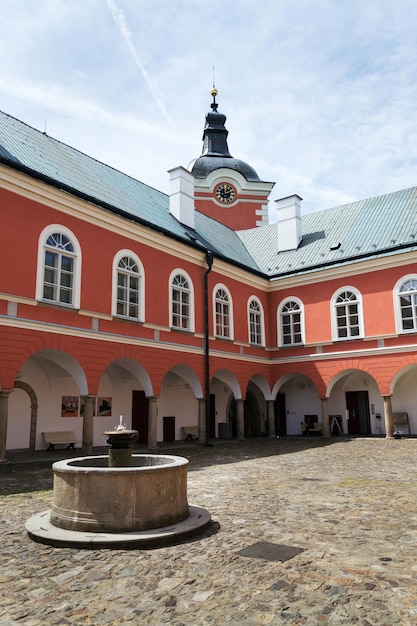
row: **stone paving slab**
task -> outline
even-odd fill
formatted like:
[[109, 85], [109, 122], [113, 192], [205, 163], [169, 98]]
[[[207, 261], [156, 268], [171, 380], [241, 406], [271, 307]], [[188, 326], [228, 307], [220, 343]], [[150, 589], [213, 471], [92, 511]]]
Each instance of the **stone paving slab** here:
[[[189, 457], [188, 500], [211, 511], [212, 522], [200, 537], [175, 545], [149, 550], [88, 550], [50, 547], [30, 541], [25, 530], [26, 519], [50, 507], [52, 479], [50, 462], [11, 463], [0, 467], [1, 550], [0, 555], [0, 626], [87, 625], [127, 626], [131, 624], [184, 626], [205, 625], [253, 626], [258, 624], [383, 626], [417, 624], [417, 495], [416, 440], [355, 439], [311, 440], [284, 438], [275, 440], [259, 439], [240, 443], [216, 442], [213, 448], [192, 444], [174, 452]], [[292, 555], [281, 547], [294, 548], [293, 556], [279, 561], [279, 555]], [[259, 545], [272, 551], [263, 557]]]

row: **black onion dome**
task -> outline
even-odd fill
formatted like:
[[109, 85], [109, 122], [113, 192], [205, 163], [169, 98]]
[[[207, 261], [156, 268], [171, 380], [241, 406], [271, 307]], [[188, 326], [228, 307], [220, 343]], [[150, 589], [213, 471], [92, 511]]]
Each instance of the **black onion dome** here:
[[206, 178], [208, 174], [217, 169], [223, 168], [232, 169], [239, 172], [249, 181], [259, 181], [260, 179], [254, 169], [245, 162], [231, 156], [229, 152], [227, 141], [228, 132], [225, 126], [226, 116], [217, 111], [218, 105], [215, 99], [218, 91], [213, 87], [211, 94], [213, 97], [212, 109], [206, 116], [206, 122], [203, 135], [203, 146], [202, 155], [196, 159], [191, 170], [192, 174], [197, 178]]
[[253, 168], [243, 161], [232, 157], [226, 157], [203, 155], [196, 159], [191, 170], [194, 176], [201, 179], [205, 178], [213, 171], [217, 169], [224, 168], [231, 169], [239, 172], [248, 181], [260, 181], [259, 177]]

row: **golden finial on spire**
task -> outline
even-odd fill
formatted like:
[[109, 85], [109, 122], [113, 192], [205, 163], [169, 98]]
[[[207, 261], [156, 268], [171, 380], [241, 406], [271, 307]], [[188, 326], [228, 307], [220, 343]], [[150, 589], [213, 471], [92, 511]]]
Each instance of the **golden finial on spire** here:
[[210, 92], [210, 94], [213, 96], [214, 100], [218, 93], [218, 91], [215, 86], [214, 69], [214, 65], [213, 68], [213, 86]]

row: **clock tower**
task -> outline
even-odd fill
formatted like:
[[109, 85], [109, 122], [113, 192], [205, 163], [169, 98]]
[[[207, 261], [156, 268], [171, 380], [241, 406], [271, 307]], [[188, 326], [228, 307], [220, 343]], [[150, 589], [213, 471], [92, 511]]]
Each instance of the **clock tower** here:
[[231, 156], [227, 142], [228, 132], [225, 126], [226, 116], [218, 112], [218, 104], [216, 100], [217, 90], [214, 86], [211, 92], [213, 99], [211, 110], [206, 116], [206, 121], [203, 136], [203, 148], [201, 156], [194, 161], [191, 171], [194, 177], [194, 191], [195, 207], [198, 211], [211, 217], [234, 230], [241, 230], [254, 228], [268, 223], [268, 197], [274, 183], [261, 181], [255, 170], [245, 162]]

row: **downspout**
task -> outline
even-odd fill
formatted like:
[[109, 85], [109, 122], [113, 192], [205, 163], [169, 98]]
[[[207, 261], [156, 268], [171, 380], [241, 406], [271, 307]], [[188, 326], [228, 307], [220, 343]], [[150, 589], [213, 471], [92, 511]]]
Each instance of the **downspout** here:
[[207, 269], [204, 275], [204, 304], [205, 326], [205, 388], [206, 410], [206, 429], [205, 446], [213, 445], [209, 441], [210, 419], [210, 364], [209, 341], [209, 308], [208, 285], [208, 276], [211, 271], [213, 263], [213, 254], [210, 250], [206, 250], [206, 255]]

